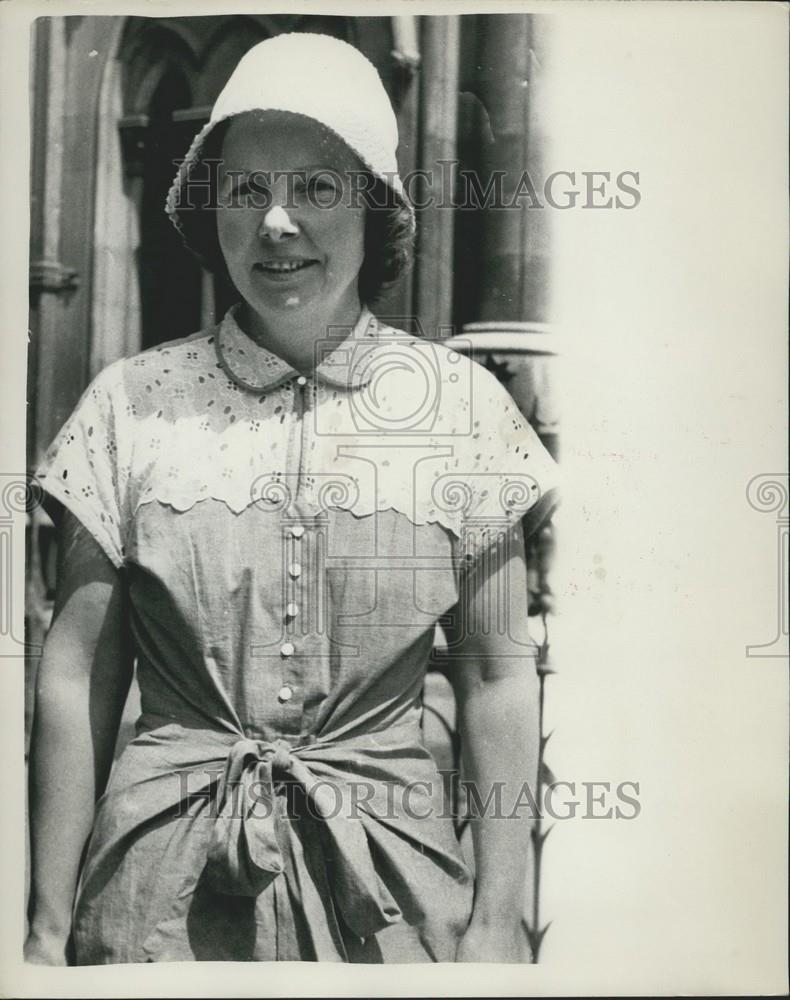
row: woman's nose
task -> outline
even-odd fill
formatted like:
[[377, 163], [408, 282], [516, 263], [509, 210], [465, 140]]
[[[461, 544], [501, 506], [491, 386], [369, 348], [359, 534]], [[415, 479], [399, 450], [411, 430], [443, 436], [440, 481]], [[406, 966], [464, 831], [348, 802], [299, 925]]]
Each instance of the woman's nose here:
[[266, 212], [260, 228], [260, 235], [274, 242], [298, 236], [300, 232], [298, 226], [292, 222], [286, 210], [281, 205], [274, 205]]

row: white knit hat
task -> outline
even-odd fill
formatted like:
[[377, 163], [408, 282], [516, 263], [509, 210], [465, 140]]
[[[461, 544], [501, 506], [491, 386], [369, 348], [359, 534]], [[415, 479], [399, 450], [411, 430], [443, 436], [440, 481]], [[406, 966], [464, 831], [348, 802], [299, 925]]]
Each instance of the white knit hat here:
[[414, 215], [398, 174], [396, 155], [398, 132], [395, 115], [379, 75], [372, 63], [354, 46], [328, 35], [308, 33], [285, 33], [257, 44], [244, 55], [217, 99], [208, 122], [195, 137], [168, 193], [165, 210], [180, 233], [185, 236], [179, 213], [181, 193], [208, 135], [217, 124], [233, 116], [256, 110], [278, 110], [305, 115], [321, 123], [339, 136], [373, 174], [387, 184], [410, 213], [413, 228]]

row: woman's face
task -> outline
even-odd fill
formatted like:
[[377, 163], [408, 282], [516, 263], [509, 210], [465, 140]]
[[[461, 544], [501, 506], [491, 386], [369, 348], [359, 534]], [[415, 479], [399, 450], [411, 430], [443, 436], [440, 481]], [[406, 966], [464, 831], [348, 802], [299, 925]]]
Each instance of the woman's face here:
[[318, 306], [327, 317], [345, 317], [359, 308], [357, 277], [364, 258], [364, 206], [351, 204], [351, 172], [363, 169], [359, 160], [339, 138], [312, 119], [284, 112], [251, 112], [232, 119], [223, 143], [219, 182], [217, 225], [219, 243], [232, 281], [249, 306], [262, 317]]

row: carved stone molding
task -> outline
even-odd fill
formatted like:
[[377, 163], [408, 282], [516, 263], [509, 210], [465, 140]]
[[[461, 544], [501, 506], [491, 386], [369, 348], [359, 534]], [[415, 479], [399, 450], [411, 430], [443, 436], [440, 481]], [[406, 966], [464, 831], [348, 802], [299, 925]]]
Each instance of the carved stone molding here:
[[60, 261], [50, 260], [31, 261], [29, 273], [29, 283], [31, 292], [37, 293], [44, 292], [60, 293], [74, 291], [79, 285], [79, 279], [77, 271], [64, 265]]

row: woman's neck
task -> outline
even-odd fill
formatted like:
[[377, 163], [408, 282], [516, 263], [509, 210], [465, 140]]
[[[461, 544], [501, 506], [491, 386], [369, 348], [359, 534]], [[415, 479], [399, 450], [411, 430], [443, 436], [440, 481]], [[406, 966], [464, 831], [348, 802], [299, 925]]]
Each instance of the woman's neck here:
[[319, 342], [330, 340], [341, 341], [357, 323], [363, 310], [358, 297], [354, 296], [353, 300], [341, 304], [328, 316], [325, 308], [304, 308], [287, 315], [280, 311], [270, 314], [262, 314], [252, 309], [247, 302], [243, 302], [237, 314], [237, 319], [242, 330], [260, 345], [276, 354], [298, 371], [309, 375], [317, 363], [316, 346]]

